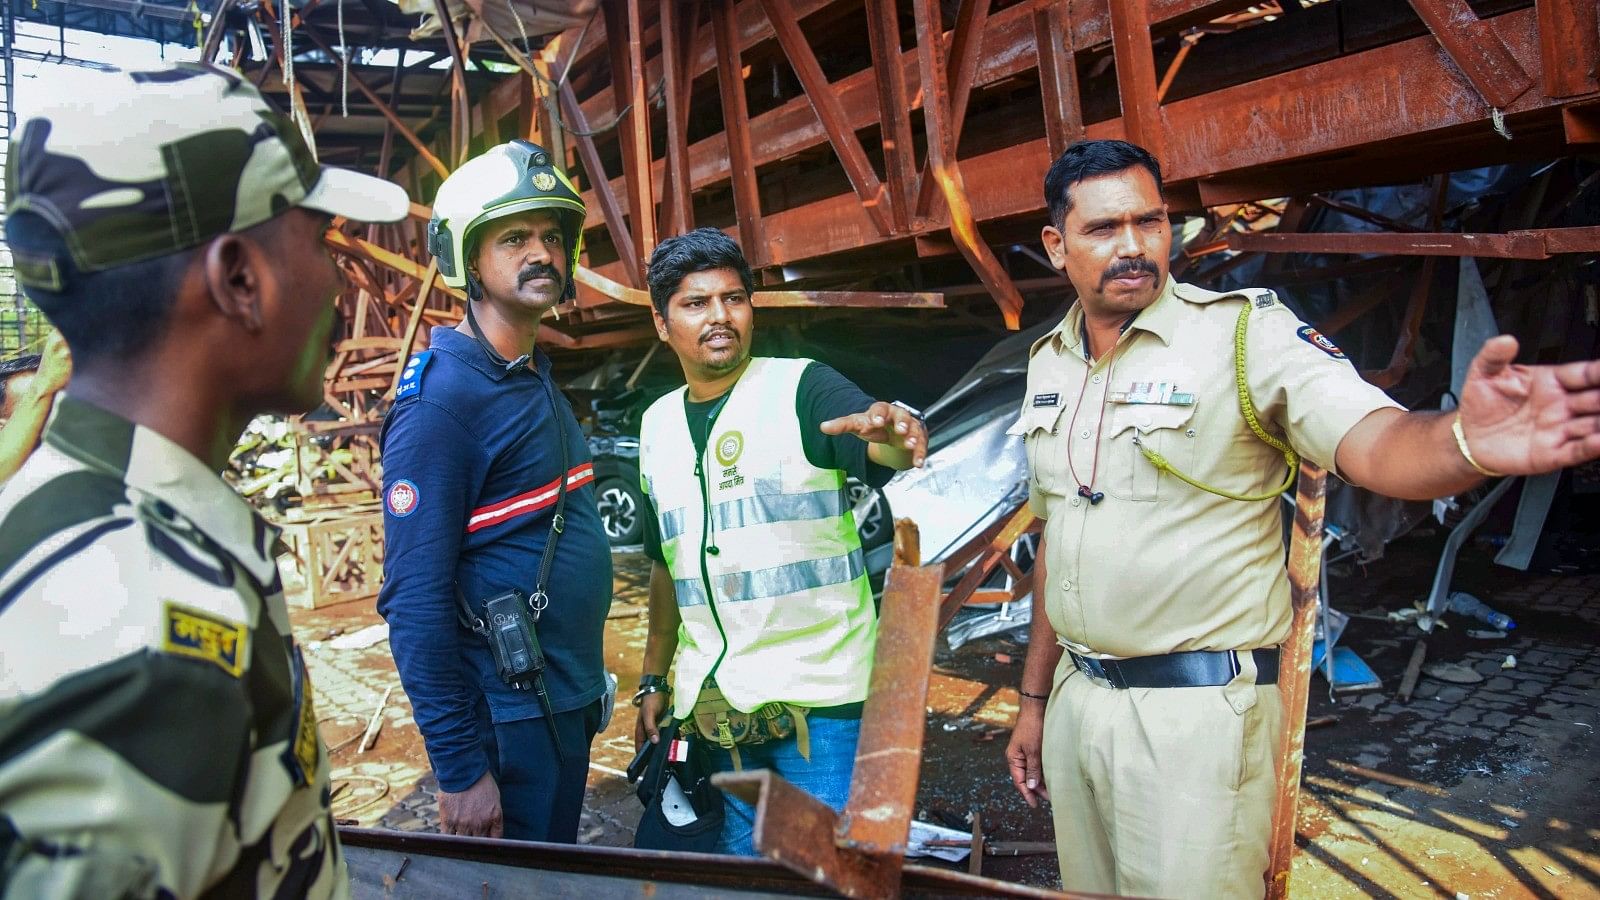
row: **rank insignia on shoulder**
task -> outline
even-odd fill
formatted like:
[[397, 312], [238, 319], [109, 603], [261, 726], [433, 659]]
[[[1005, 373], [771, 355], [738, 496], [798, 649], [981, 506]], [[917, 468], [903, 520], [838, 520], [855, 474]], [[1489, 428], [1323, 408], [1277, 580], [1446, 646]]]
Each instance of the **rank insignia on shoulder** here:
[[244, 624], [223, 618], [214, 614], [166, 600], [163, 611], [163, 631], [161, 648], [164, 653], [210, 662], [237, 679], [242, 674], [248, 648], [248, 629]]
[[1334, 358], [1342, 360], [1348, 359], [1346, 355], [1335, 343], [1312, 327], [1308, 325], [1303, 325], [1297, 331], [1297, 335], [1303, 340]]
[[1040, 394], [1035, 394], [1032, 399], [1032, 406], [1036, 408], [1045, 407], [1054, 407], [1060, 404], [1060, 393], [1042, 393]]
[[1277, 302], [1277, 298], [1274, 292], [1267, 290], [1262, 290], [1254, 296], [1253, 303], [1254, 307], [1259, 309], [1271, 307]]
[[426, 350], [416, 354], [407, 362], [396, 391], [397, 400], [420, 392], [423, 372], [431, 360], [432, 350]]

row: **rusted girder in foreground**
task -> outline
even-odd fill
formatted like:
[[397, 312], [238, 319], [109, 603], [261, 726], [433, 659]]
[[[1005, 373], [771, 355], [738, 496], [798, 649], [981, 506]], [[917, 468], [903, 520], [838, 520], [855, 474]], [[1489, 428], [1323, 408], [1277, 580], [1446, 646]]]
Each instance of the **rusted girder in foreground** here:
[[1459, 233], [1234, 233], [1227, 237], [1229, 247], [1235, 250], [1273, 253], [1358, 254], [1500, 258], [1538, 260], [1565, 253], [1600, 253], [1600, 225], [1513, 231], [1503, 234]]
[[1311, 670], [1314, 623], [1319, 605], [1326, 487], [1326, 472], [1310, 462], [1302, 462], [1299, 474], [1293, 530], [1288, 565], [1293, 612], [1289, 638], [1281, 647], [1278, 685], [1283, 708], [1279, 754], [1277, 762], [1277, 794], [1274, 805], [1266, 896], [1275, 900], [1287, 897], [1297, 818], [1297, 805], [1304, 758], [1305, 729]]
[[767, 770], [716, 774], [712, 783], [756, 806], [753, 840], [757, 850], [772, 859], [849, 897], [887, 898], [900, 896], [903, 863], [919, 778], [925, 722], [925, 707], [943, 570], [943, 566], [916, 567], [920, 560], [911, 557], [916, 531], [907, 519], [896, 523], [897, 564], [888, 573], [881, 608], [873, 671], [863, 713], [850, 794], [842, 815]]

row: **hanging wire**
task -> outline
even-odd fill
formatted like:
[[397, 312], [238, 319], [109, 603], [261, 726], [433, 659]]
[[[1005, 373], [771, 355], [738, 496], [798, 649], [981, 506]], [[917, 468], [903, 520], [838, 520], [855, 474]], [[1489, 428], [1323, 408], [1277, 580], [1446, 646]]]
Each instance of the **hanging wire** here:
[[[553, 96], [558, 95], [560, 88], [567, 80], [584, 38], [599, 12], [598, 5], [578, 34], [566, 64], [556, 80], [552, 81], [535, 67], [530, 67], [533, 75]], [[633, 107], [631, 102], [614, 115], [612, 121], [605, 125], [586, 130], [575, 128], [561, 116], [558, 109], [553, 111], [563, 132], [584, 137], [594, 137], [614, 130]], [[506, 0], [507, 9], [517, 25], [522, 41], [524, 55], [532, 60], [531, 43], [521, 18], [517, 13], [512, 0]], [[654, 105], [661, 100], [665, 87], [664, 74], [647, 95], [646, 105]]]
[[339, 53], [341, 60], [341, 118], [348, 118], [347, 100], [348, 96], [349, 64], [349, 54], [346, 42], [343, 12], [344, 0], [338, 0], [336, 9], [337, 13], [337, 25], [339, 40]]

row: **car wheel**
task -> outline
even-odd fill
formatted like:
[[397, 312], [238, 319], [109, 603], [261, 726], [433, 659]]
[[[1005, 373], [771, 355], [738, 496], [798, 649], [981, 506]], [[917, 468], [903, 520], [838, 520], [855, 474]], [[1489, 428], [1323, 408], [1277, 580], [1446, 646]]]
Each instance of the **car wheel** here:
[[849, 478], [846, 485], [846, 498], [852, 508], [859, 506], [864, 499], [871, 495], [872, 499], [865, 509], [857, 518], [857, 530], [863, 548], [870, 548], [883, 543], [891, 537], [892, 526], [888, 512], [887, 503], [882, 494], [854, 478]]
[[613, 546], [639, 545], [642, 541], [644, 504], [639, 488], [620, 478], [609, 478], [601, 481], [597, 486], [598, 506], [604, 530], [609, 542]]

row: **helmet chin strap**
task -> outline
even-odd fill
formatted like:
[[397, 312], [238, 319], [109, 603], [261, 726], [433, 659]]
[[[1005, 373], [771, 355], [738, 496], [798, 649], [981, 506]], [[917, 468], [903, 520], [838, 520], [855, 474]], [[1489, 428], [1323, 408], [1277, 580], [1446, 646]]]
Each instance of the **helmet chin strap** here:
[[468, 294], [465, 317], [477, 342], [492, 362], [508, 371], [527, 365], [531, 354], [524, 354], [516, 359], [509, 361], [499, 353], [485, 335], [473, 312], [475, 301], [483, 296], [482, 289], [474, 275], [469, 272], [467, 276]]

